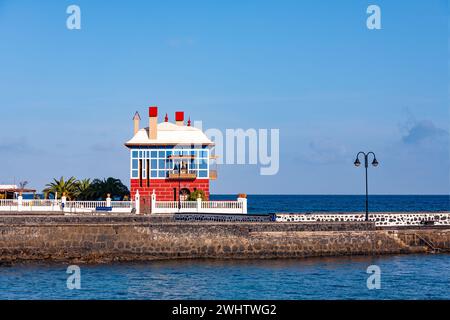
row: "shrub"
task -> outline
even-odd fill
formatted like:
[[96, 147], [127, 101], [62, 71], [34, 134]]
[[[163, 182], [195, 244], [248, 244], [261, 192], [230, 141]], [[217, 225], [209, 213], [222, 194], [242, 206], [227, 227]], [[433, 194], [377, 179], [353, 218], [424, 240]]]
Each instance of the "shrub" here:
[[195, 201], [200, 197], [204, 202], [206, 199], [206, 198], [205, 194], [203, 190], [195, 190], [189, 195], [188, 200], [189, 201]]

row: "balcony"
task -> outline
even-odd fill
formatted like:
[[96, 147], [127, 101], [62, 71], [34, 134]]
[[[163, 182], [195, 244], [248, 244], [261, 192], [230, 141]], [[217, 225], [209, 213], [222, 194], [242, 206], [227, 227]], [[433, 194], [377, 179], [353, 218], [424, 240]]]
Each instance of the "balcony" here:
[[181, 172], [173, 170], [174, 171], [169, 171], [168, 175], [168, 179], [173, 180], [192, 180], [197, 178], [197, 173], [194, 171], [185, 170], [181, 170]]
[[195, 156], [193, 155], [172, 155], [168, 156], [168, 159], [174, 160], [177, 159], [195, 159]]

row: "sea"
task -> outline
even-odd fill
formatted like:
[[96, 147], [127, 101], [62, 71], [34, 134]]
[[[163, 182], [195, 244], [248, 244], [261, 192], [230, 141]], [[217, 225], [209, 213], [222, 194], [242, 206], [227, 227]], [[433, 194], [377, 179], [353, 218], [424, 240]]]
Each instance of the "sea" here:
[[[61, 263], [28, 263], [0, 264], [0, 299], [237, 299], [241, 300], [256, 299], [308, 300], [353, 299], [450, 299], [450, 254], [419, 254], [415, 255], [395, 255], [263, 260], [181, 260], [132, 263], [90, 264], [78, 265], [80, 272], [80, 289], [68, 289], [67, 282], [70, 276], [67, 272], [68, 265]], [[354, 212], [365, 211], [365, 196], [354, 195], [248, 195], [248, 208], [250, 213], [295, 212]], [[425, 211], [430, 212], [449, 211], [450, 199], [449, 195], [406, 195], [392, 196], [374, 195], [369, 197], [369, 209], [373, 212], [408, 212]], [[236, 199], [231, 195], [213, 195], [212, 199], [223, 200]], [[375, 288], [373, 274], [375, 269], [377, 275]]]
[[[31, 263], [0, 266], [0, 299], [161, 299], [165, 300], [178, 299], [236, 299], [240, 300], [257, 299], [295, 300], [368, 299], [400, 299], [404, 300], [425, 299], [450, 299], [450, 254], [430, 254], [428, 255], [399, 255], [372, 257], [347, 257], [267, 260], [187, 260], [159, 261], [143, 263], [121, 263], [94, 265], [80, 265], [80, 290], [67, 285], [68, 277], [66, 264]], [[377, 278], [373, 278], [375, 269]]]
[[[365, 211], [365, 195], [247, 195], [248, 213], [281, 213], [312, 212], [361, 212]], [[450, 211], [450, 195], [369, 195], [369, 211], [374, 212], [435, 212]], [[211, 200], [236, 200], [236, 196], [232, 195], [212, 195]]]

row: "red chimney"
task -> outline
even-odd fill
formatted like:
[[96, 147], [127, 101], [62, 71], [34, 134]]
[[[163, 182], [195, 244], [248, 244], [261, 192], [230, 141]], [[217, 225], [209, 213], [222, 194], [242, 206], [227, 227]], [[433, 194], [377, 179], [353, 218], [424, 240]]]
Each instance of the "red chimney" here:
[[175, 112], [175, 118], [176, 124], [181, 126], [184, 125], [184, 112], [180, 111], [176, 111], [178, 112]]
[[149, 117], [157, 117], [158, 110], [157, 106], [150, 106], [149, 109]]
[[157, 106], [150, 106], [149, 109], [149, 139], [157, 139], [157, 116], [158, 110]]

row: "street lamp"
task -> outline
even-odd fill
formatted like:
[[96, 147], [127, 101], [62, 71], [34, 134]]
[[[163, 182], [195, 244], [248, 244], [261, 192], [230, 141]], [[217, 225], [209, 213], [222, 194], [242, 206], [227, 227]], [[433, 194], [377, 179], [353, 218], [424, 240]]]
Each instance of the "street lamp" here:
[[361, 163], [359, 159], [359, 155], [361, 154], [364, 156], [365, 172], [365, 178], [366, 202], [365, 200], [366, 215], [365, 220], [367, 221], [369, 220], [368, 207], [368, 177], [367, 173], [368, 165], [368, 159], [370, 154], [374, 155], [373, 156], [372, 166], [377, 167], [379, 163], [378, 162], [374, 153], [372, 152], [365, 153], [361, 151], [357, 154], [356, 159], [354, 162], [354, 166], [358, 167], [362, 164]]
[[181, 163], [182, 162], [178, 163], [178, 186], [179, 184], [178, 193], [178, 211], [180, 214], [181, 210]]

